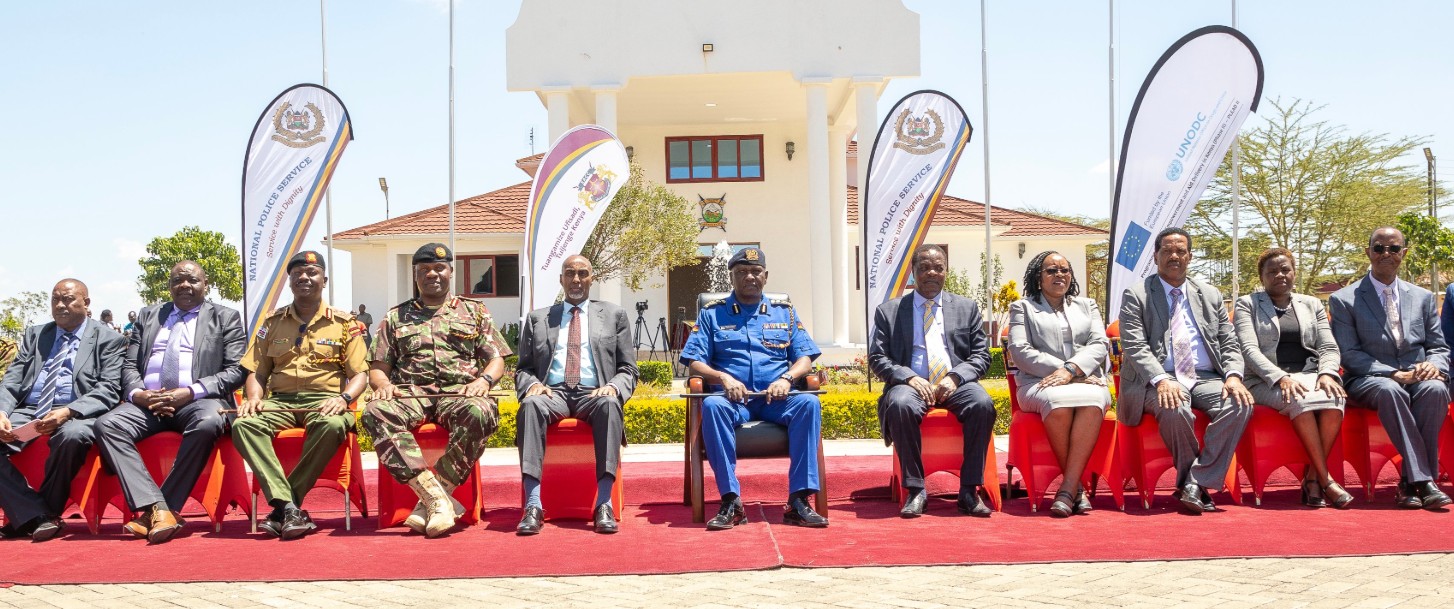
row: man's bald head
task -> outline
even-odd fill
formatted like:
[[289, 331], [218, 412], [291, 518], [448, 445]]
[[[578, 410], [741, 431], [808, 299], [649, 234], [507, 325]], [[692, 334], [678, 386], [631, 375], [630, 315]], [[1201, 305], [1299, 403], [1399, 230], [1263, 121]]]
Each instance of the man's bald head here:
[[85, 320], [90, 303], [89, 291], [85, 283], [73, 278], [67, 278], [58, 282], [52, 290], [51, 299], [52, 316], [58, 327], [68, 331], [76, 331]]
[[589, 297], [589, 291], [594, 279], [593, 267], [589, 259], [581, 255], [573, 255], [563, 260], [560, 280], [565, 292], [565, 301], [574, 305], [579, 304]]

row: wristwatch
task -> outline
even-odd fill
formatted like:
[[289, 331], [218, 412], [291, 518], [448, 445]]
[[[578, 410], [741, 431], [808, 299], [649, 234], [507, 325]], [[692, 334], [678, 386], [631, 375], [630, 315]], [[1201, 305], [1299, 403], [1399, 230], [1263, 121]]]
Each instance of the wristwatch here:
[[345, 402], [350, 404], [354, 401], [354, 397], [350, 395], [345, 391], [338, 393], [340, 398], [342, 398]]
[[1077, 366], [1072, 362], [1067, 360], [1067, 361], [1063, 363], [1062, 368], [1072, 375], [1072, 377], [1076, 377], [1080, 376], [1079, 370]]
[[487, 373], [482, 373], [480, 377], [487, 381], [487, 384], [492, 388], [496, 383], [497, 379], [496, 379]]
[[784, 373], [778, 378], [785, 380], [791, 384], [795, 383], [796, 379], [789, 373]]

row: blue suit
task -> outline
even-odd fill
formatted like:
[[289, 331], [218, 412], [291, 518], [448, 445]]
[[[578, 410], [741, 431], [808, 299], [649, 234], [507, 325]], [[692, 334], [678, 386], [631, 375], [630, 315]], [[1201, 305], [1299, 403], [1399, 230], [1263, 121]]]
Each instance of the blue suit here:
[[[739, 303], [734, 293], [723, 300], [707, 304], [699, 313], [696, 327], [682, 349], [680, 360], [684, 365], [699, 361], [742, 382], [750, 393], [763, 391], [786, 372], [793, 361], [805, 356], [815, 359], [821, 352], [803, 327], [790, 302], [764, 300], [754, 305]], [[764, 420], [788, 427], [791, 466], [789, 473], [790, 493], [818, 490], [817, 448], [820, 437], [821, 411], [819, 400], [816, 395], [793, 395], [770, 403], [763, 397], [750, 397], [743, 403], [734, 403], [722, 396], [706, 397], [702, 404], [702, 432], [705, 451], [721, 494], [741, 494], [736, 474], [736, 428], [750, 420]], [[713, 385], [709, 390], [720, 391], [722, 387]]]

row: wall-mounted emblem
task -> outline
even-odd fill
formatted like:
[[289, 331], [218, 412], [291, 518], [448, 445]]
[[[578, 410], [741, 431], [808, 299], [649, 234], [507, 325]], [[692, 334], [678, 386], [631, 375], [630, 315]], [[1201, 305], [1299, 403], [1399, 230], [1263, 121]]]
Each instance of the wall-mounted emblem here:
[[707, 228], [718, 228], [725, 231], [726, 222], [724, 214], [725, 192], [721, 197], [711, 198], [706, 198], [699, 195], [700, 219], [699, 223], [701, 231]]

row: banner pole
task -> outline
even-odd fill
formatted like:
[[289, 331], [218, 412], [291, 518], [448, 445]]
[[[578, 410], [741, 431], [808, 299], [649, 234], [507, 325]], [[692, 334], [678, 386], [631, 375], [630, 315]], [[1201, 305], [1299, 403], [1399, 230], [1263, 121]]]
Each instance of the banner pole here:
[[[1108, 183], [1109, 189], [1108, 210], [1114, 206], [1115, 191], [1117, 174], [1116, 167], [1117, 162], [1116, 147], [1116, 116], [1117, 112], [1116, 67], [1115, 0], [1108, 0], [1108, 71], [1109, 75], [1108, 88], [1109, 128]], [[1107, 264], [1107, 282], [1109, 278], [1109, 258]], [[1089, 269], [1085, 271], [1089, 276]]]
[[[1239, 134], [1233, 134], [1233, 140], [1231, 144], [1231, 156], [1232, 246], [1232, 270], [1231, 302], [1236, 303], [1239, 297], [1240, 283], [1240, 251], [1239, 247], [1240, 235], [1240, 140]], [[1232, 16], [1231, 22], [1233, 29], [1237, 28], [1238, 22], [1237, 0], [1231, 0]]]
[[450, 0], [449, 9], [449, 154], [448, 215], [449, 247], [455, 258], [453, 271], [458, 272], [458, 254], [456, 250], [455, 235], [455, 87], [454, 8], [455, 4], [454, 0]]
[[982, 50], [981, 55], [982, 87], [982, 117], [981, 130], [984, 149], [984, 198], [985, 254], [983, 286], [986, 298], [986, 319], [989, 323], [991, 332], [989, 344], [996, 345], [998, 340], [993, 321], [994, 313], [994, 289], [992, 285], [992, 275], [993, 255], [991, 249], [991, 194], [989, 108], [988, 57], [986, 11], [987, 0], [980, 0]]
[[[325, 225], [326, 235], [325, 240], [327, 265], [329, 269], [335, 269], [334, 263], [333, 222], [332, 222], [331, 188], [325, 191]], [[320, 0], [320, 41], [322, 52], [322, 86], [328, 88], [328, 80], [326, 34], [326, 0]], [[328, 300], [331, 306], [335, 301], [334, 296], [334, 282], [328, 282]]]

